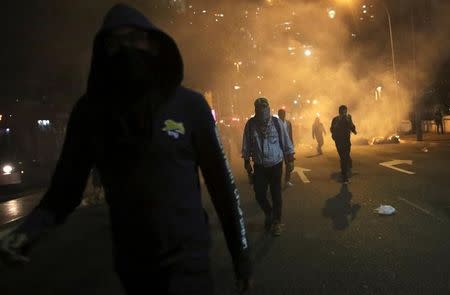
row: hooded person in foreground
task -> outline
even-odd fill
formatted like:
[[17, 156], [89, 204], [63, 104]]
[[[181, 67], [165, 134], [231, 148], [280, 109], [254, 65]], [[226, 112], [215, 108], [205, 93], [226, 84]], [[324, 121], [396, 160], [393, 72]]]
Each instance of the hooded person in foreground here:
[[209, 252], [210, 240], [207, 217], [202, 206], [198, 170], [200, 166], [226, 237], [240, 291], [245, 292], [250, 286], [251, 265], [244, 221], [234, 180], [217, 134], [211, 110], [202, 95], [181, 86], [183, 75], [183, 65], [180, 53], [172, 38], [155, 27], [139, 12], [133, 8], [120, 4], [113, 7], [107, 14], [101, 29], [95, 37], [90, 76], [86, 93], [76, 104], [70, 116], [64, 146], [49, 189], [39, 204], [19, 228], [5, 238], [0, 244], [2, 253], [11, 260], [22, 262], [29, 260], [22, 251], [39, 238], [45, 230], [64, 222], [68, 216], [80, 203], [91, 168], [97, 167], [109, 207], [116, 271], [127, 294], [212, 294]]

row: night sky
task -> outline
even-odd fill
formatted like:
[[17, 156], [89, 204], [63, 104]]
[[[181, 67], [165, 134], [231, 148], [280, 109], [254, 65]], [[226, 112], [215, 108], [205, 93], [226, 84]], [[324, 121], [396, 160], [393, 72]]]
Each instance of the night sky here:
[[[47, 96], [56, 101], [72, 103], [82, 94], [89, 68], [92, 41], [105, 13], [116, 1], [16, 0], [4, 2], [0, 12], [2, 44], [0, 48], [1, 77], [0, 86], [2, 103], [20, 97], [32, 99]], [[336, 1], [279, 1], [270, 8], [265, 1], [213, 1], [203, 0], [185, 1], [182, 10], [169, 1], [122, 1], [137, 7], [177, 39], [186, 63], [186, 84], [204, 91], [212, 85], [217, 85], [218, 81], [211, 81], [212, 77], [220, 78], [233, 67], [227, 56], [228, 52], [227, 46], [235, 46], [232, 39], [240, 46], [240, 42], [234, 29], [237, 17], [245, 8], [258, 6], [275, 9], [277, 5], [288, 5], [301, 2], [307, 5], [311, 4], [323, 7], [337, 7]], [[348, 28], [358, 34], [353, 46], [363, 48], [369, 59], [380, 60], [388, 65], [390, 61], [388, 35], [386, 29], [386, 22], [379, 1], [364, 1], [374, 5], [373, 12], [376, 17], [372, 22], [359, 21], [360, 10], [354, 8], [343, 13]], [[416, 28], [420, 35], [418, 39], [418, 62], [426, 64], [430, 48], [423, 47], [424, 35], [431, 39], [449, 30], [440, 24], [433, 23], [435, 19], [444, 17], [448, 11], [444, 9], [435, 9], [447, 1], [416, 1]], [[415, 1], [403, 0], [387, 1], [392, 15], [397, 53], [399, 63], [409, 64], [411, 43], [409, 36], [411, 4]], [[193, 16], [188, 6], [203, 7], [209, 11], [222, 11], [226, 16], [220, 30], [230, 35], [222, 36], [217, 41], [212, 34], [216, 31], [208, 27], [212, 19], [200, 19], [197, 14]], [[441, 68], [449, 58], [450, 47], [445, 47], [439, 51], [436, 68]], [[309, 43], [314, 44], [314, 35], [308, 36], [308, 28], [304, 26], [300, 29]], [[447, 74], [441, 70], [441, 77], [427, 77], [427, 85], [433, 84], [436, 79], [442, 82], [442, 76]], [[366, 69], [365, 65], [358, 68], [363, 74]], [[312, 19], [308, 26], [317, 26]], [[436, 11], [442, 15], [436, 16]]]

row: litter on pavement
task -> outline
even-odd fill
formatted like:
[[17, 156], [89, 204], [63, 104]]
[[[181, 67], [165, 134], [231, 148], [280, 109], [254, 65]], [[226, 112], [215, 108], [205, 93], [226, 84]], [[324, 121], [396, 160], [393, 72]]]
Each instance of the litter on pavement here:
[[374, 209], [374, 212], [379, 214], [382, 215], [391, 215], [395, 213], [396, 211], [397, 210], [393, 207], [389, 205], [380, 205], [378, 208]]

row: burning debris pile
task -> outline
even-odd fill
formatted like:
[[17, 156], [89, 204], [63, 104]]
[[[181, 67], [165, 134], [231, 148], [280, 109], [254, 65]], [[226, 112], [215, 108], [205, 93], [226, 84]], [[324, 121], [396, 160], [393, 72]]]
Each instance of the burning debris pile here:
[[399, 144], [400, 142], [400, 136], [396, 134], [392, 134], [394, 135], [384, 136], [376, 136], [371, 138], [367, 138], [363, 137], [356, 139], [352, 142], [356, 145], [369, 145], [390, 144]]

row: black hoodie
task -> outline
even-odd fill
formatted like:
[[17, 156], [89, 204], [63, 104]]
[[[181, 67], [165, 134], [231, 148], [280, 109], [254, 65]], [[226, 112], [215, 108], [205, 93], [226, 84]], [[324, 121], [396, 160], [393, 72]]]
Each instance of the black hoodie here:
[[[65, 143], [49, 189], [38, 208], [51, 212], [59, 223], [63, 222], [66, 218], [80, 203], [91, 168], [95, 165], [98, 169], [105, 191], [105, 196], [109, 205], [115, 253], [119, 267], [125, 263], [141, 263], [153, 265], [166, 264], [186, 256], [198, 255], [207, 258], [210, 240], [207, 218], [202, 206], [199, 181], [199, 166], [202, 171], [215, 208], [222, 224], [237, 276], [243, 278], [250, 276], [249, 252], [243, 218], [239, 203], [239, 194], [216, 132], [215, 123], [208, 105], [202, 95], [180, 86], [183, 76], [183, 65], [180, 53], [173, 39], [150, 23], [140, 12], [125, 5], [116, 5], [107, 14], [102, 28], [95, 38], [91, 69], [86, 93], [74, 107], [68, 124]], [[104, 33], [121, 26], [135, 26], [157, 36], [163, 45], [161, 74], [164, 78], [164, 99], [157, 109], [150, 112], [146, 118], [152, 132], [148, 134], [136, 134], [127, 120], [133, 112], [108, 98], [119, 99], [106, 94], [109, 87], [104, 70], [105, 55], [101, 43]], [[145, 101], [153, 101], [151, 94]]]

